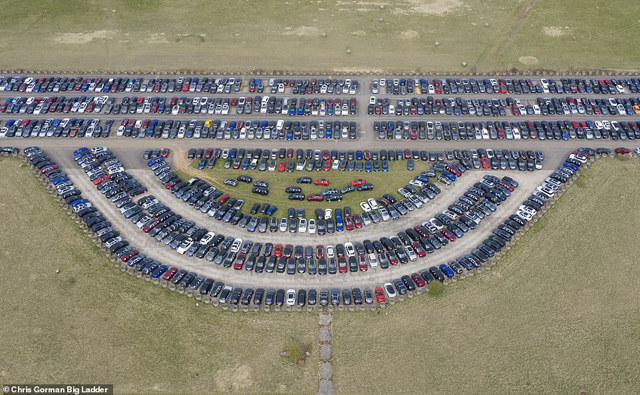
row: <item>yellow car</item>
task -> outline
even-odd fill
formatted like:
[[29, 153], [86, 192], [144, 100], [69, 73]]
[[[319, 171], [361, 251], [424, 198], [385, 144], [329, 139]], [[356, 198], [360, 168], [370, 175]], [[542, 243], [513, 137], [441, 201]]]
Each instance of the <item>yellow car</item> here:
[[640, 115], [640, 105], [637, 105], [637, 104], [632, 107], [634, 112], [636, 115]]

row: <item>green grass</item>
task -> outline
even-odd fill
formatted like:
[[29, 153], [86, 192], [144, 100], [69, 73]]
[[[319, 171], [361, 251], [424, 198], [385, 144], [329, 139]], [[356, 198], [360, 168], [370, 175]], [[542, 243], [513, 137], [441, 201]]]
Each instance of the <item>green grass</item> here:
[[4, 0], [0, 68], [8, 69], [79, 70], [143, 70], [266, 71], [413, 71], [421, 73], [433, 71], [477, 71], [545, 69], [638, 69], [640, 53], [631, 49], [639, 43], [636, 33], [639, 23], [640, 3], [624, 0], [592, 0], [586, 3], [578, 0], [450, 0], [375, 2], [360, 0], [219, 1], [187, 0], [179, 2], [165, 0], [67, 0]]
[[[112, 267], [104, 255], [54, 200], [30, 171], [17, 159], [0, 158], [0, 262], [3, 274], [0, 278], [0, 382], [9, 383], [113, 383], [116, 393], [295, 393], [315, 393], [317, 386], [316, 316], [301, 314], [236, 314], [223, 311], [170, 291], [123, 274]], [[279, 355], [293, 341], [312, 345], [305, 366], [300, 366]]]
[[636, 182], [640, 169], [640, 159], [621, 161], [609, 158], [597, 162], [583, 175], [584, 186], [570, 189], [546, 215], [491, 271], [446, 287], [443, 297], [419, 296], [374, 314], [334, 314], [334, 383], [337, 394], [370, 394], [375, 393], [416, 394], [637, 394], [640, 390], [640, 335], [638, 331], [640, 304], [640, 245], [636, 231], [640, 218], [637, 203], [640, 199], [640, 183]]
[[[231, 196], [245, 201], [242, 211], [247, 215], [254, 203], [267, 203], [277, 206], [281, 211], [289, 207], [304, 208], [308, 217], [313, 216], [314, 209], [337, 208], [350, 206], [355, 214], [363, 212], [359, 204], [371, 197], [378, 198], [387, 192], [399, 199], [403, 198], [397, 193], [397, 189], [405, 185], [415, 176], [421, 172], [430, 168], [430, 164], [418, 160], [414, 162], [414, 171], [407, 170], [406, 161], [389, 161], [389, 172], [364, 172], [331, 170], [327, 172], [303, 171], [286, 172], [232, 169], [225, 169], [223, 161], [219, 160], [212, 169], [197, 170], [197, 161], [191, 162], [189, 166], [175, 169], [177, 174], [183, 179], [187, 180], [192, 177], [198, 177], [209, 182], [213, 186]], [[327, 178], [331, 181], [329, 187], [339, 189], [351, 183], [353, 179], [363, 178], [374, 186], [373, 191], [355, 191], [343, 195], [343, 200], [339, 202], [290, 201], [284, 189], [288, 186], [300, 186], [305, 195], [319, 193], [327, 187], [310, 184], [296, 184], [296, 178], [308, 176], [314, 180], [318, 178]], [[222, 182], [229, 177], [235, 179], [241, 175], [250, 175], [254, 181], [261, 180], [269, 183], [269, 195], [264, 197], [250, 192], [254, 185], [241, 182], [235, 187], [226, 185]]]

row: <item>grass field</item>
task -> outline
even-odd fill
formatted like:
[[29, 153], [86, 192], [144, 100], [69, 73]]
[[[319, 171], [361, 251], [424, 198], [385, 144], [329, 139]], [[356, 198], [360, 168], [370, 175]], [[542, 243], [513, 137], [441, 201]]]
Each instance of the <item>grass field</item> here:
[[640, 390], [640, 336], [638, 331], [640, 304], [640, 248], [637, 231], [640, 213], [636, 208], [640, 197], [640, 159], [627, 160], [609, 159], [598, 161], [583, 177], [490, 272], [445, 288], [444, 296], [436, 299], [427, 295], [415, 298], [375, 314], [334, 314], [334, 386], [338, 394], [390, 394], [637, 394]]
[[[8, 383], [113, 383], [117, 393], [316, 393], [317, 382], [316, 316], [299, 314], [231, 314], [201, 303], [198, 307], [194, 300], [123, 274], [107, 265], [107, 259], [45, 190], [33, 174], [16, 159], [0, 158], [0, 261], [3, 274], [0, 278], [0, 382]], [[313, 347], [304, 367], [281, 358], [280, 353], [292, 339], [309, 344]]]
[[631, 49], [639, 43], [636, 32], [639, 25], [640, 3], [623, 0], [592, 0], [586, 3], [578, 0], [411, 0], [389, 1], [303, 0], [273, 1], [248, 0], [231, 2], [186, 0], [178, 3], [166, 0], [38, 0], [5, 0], [3, 4], [3, 14], [0, 68], [10, 69], [77, 70], [158, 70], [251, 71], [255, 70], [334, 71], [486, 71], [520, 69], [613, 69], [638, 70], [640, 53]]
[[[197, 161], [190, 162], [189, 166], [181, 163], [176, 170], [178, 175], [186, 180], [192, 177], [198, 177], [209, 182], [213, 186], [231, 196], [245, 201], [242, 211], [247, 215], [254, 203], [268, 203], [278, 207], [281, 216], [288, 207], [304, 208], [308, 217], [311, 218], [316, 208], [338, 208], [350, 206], [355, 214], [363, 212], [359, 204], [371, 197], [378, 198], [387, 192], [399, 199], [403, 198], [397, 193], [397, 189], [407, 184], [410, 180], [421, 172], [430, 168], [430, 163], [415, 160], [414, 172], [407, 170], [407, 161], [389, 161], [389, 172], [369, 172], [343, 171], [335, 170], [316, 172], [299, 171], [289, 172], [230, 169], [225, 169], [222, 161], [218, 161], [213, 169], [197, 170]], [[351, 192], [343, 195], [343, 200], [339, 202], [290, 201], [284, 189], [288, 186], [300, 186], [305, 195], [319, 193], [327, 187], [305, 184], [296, 184], [296, 178], [308, 176], [314, 180], [318, 178], [327, 178], [331, 181], [329, 187], [339, 189], [351, 183], [353, 179], [363, 178], [374, 186], [373, 191]], [[253, 185], [241, 182], [235, 187], [226, 185], [222, 182], [229, 177], [235, 179], [241, 175], [250, 175], [254, 181], [261, 180], [269, 183], [269, 195], [264, 197], [251, 192]]]

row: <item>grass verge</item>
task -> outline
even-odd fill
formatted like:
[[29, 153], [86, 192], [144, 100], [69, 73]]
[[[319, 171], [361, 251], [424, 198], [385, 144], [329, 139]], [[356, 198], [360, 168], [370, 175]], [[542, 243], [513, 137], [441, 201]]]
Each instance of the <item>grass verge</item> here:
[[317, 350], [312, 349], [304, 366], [293, 364], [280, 356], [292, 339], [314, 346], [317, 321], [315, 315], [293, 314], [232, 314], [195, 301], [184, 296], [122, 274], [110, 266], [106, 257], [60, 207], [21, 161], [14, 158], [0, 158], [0, 214], [3, 224], [0, 228], [0, 260], [3, 274], [0, 278], [0, 334], [0, 381], [7, 383], [113, 383], [116, 393], [296, 393], [315, 393], [317, 384]]
[[640, 214], [636, 207], [640, 197], [640, 183], [636, 182], [640, 169], [640, 160], [619, 161], [610, 157], [599, 161], [583, 174], [584, 188], [571, 188], [533, 229], [544, 226], [544, 231], [530, 232], [489, 272], [447, 287], [444, 297], [433, 298], [426, 295], [414, 298], [373, 315], [334, 314], [334, 385], [338, 394], [360, 394], [383, 393], [407, 394], [427, 391], [432, 394], [498, 394], [511, 393], [534, 394], [630, 394], [638, 392], [640, 377], [640, 339], [637, 329], [640, 322], [640, 265], [637, 258], [640, 254], [637, 232]]

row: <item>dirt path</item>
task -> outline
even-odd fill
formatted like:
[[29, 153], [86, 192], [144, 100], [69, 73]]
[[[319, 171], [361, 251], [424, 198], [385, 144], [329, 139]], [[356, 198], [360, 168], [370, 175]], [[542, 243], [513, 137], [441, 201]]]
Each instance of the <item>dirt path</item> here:
[[334, 395], [333, 381], [332, 346], [333, 341], [332, 322], [332, 314], [326, 311], [319, 314], [318, 321], [319, 328], [318, 331], [319, 356], [319, 378], [318, 395]]

